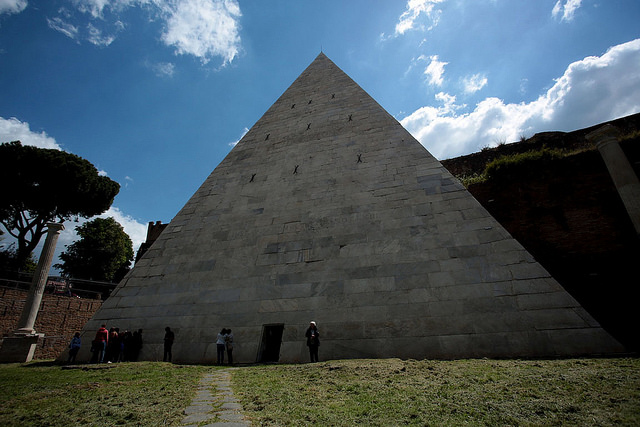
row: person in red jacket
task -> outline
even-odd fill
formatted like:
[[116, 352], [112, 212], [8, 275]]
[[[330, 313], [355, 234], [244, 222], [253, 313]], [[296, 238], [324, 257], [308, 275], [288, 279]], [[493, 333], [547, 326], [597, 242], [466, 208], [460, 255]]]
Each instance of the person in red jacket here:
[[106, 328], [106, 325], [103, 324], [97, 333], [94, 341], [95, 349], [98, 353], [98, 362], [100, 363], [104, 362], [104, 357], [109, 337], [109, 332]]

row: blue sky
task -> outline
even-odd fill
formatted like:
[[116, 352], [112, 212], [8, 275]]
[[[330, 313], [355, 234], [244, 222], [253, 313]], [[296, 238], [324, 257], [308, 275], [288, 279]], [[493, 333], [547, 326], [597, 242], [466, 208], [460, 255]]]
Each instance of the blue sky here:
[[[231, 148], [291, 84], [321, 50], [406, 127], [438, 159], [454, 157], [544, 131], [570, 131], [640, 111], [640, 2], [636, 0], [361, 0], [340, 1], [146, 0], [0, 0], [0, 143], [19, 139], [25, 144], [57, 148], [80, 155], [123, 186], [107, 216], [114, 216], [131, 236], [136, 248], [145, 238], [148, 221], [169, 222]], [[59, 243], [59, 250], [73, 241], [75, 223], [68, 223]]]

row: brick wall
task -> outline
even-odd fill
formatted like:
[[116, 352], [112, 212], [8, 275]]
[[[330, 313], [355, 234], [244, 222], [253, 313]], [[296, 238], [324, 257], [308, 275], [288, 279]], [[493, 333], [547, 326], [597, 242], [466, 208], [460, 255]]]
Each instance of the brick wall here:
[[[96, 299], [88, 299], [45, 294], [42, 300], [38, 316], [35, 325], [35, 331], [45, 334], [45, 338], [38, 344], [34, 357], [36, 359], [47, 359], [56, 358], [61, 352], [65, 351], [74, 333], [80, 331], [84, 325], [93, 315], [101, 305], [103, 301]], [[24, 305], [27, 294], [25, 290], [5, 288], [0, 287], [0, 331], [2, 337], [11, 335], [15, 330]]]

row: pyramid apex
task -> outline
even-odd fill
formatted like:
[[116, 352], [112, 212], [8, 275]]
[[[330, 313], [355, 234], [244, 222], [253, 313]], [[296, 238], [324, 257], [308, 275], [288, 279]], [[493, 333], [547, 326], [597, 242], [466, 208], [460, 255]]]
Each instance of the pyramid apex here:
[[322, 50], [317, 56], [314, 61], [323, 60], [330, 60]]

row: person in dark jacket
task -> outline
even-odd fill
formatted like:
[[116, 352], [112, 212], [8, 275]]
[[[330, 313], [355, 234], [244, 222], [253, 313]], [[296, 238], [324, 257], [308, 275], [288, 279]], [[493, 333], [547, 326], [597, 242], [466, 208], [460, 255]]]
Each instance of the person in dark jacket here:
[[76, 332], [69, 345], [69, 353], [68, 362], [70, 363], [74, 363], [78, 352], [80, 350], [81, 344], [81, 340], [80, 333]]
[[228, 365], [233, 365], [233, 351], [234, 343], [233, 345], [234, 337], [231, 329], [227, 329], [226, 332], [225, 338], [225, 342], [228, 360]]
[[318, 347], [320, 346], [320, 342], [319, 337], [320, 335], [316, 325], [316, 321], [311, 321], [309, 327], [306, 331], [305, 335], [307, 340], [307, 345], [309, 348], [311, 362], [318, 362]]
[[167, 362], [171, 362], [172, 356], [172, 347], [174, 340], [175, 335], [168, 325], [165, 329], [164, 344], [164, 354], [163, 361]]

